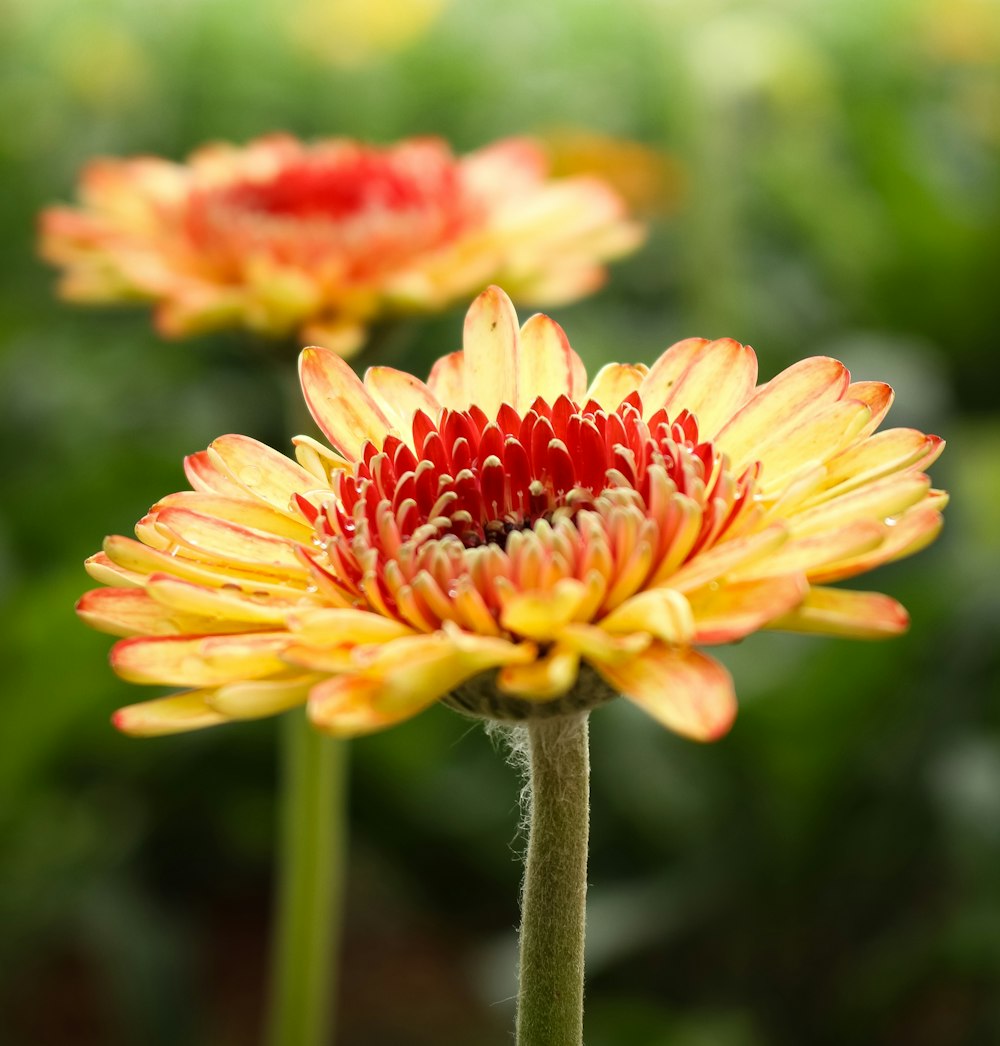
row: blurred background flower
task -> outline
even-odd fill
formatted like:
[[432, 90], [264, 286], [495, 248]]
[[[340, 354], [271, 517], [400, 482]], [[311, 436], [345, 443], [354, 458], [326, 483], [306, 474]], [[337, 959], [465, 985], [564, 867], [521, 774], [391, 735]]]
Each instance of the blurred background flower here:
[[271, 134], [240, 147], [219, 143], [202, 146], [180, 164], [152, 157], [90, 161], [80, 177], [80, 207], [51, 206], [40, 215], [42, 256], [65, 271], [59, 289], [68, 300], [95, 303], [147, 300], [155, 305], [158, 332], [175, 337], [238, 325], [265, 336], [318, 343], [349, 357], [364, 345], [368, 326], [378, 319], [439, 310], [500, 280], [520, 299], [538, 304], [571, 302], [597, 288], [605, 279], [604, 260], [631, 251], [642, 241], [642, 227], [627, 220], [621, 198], [597, 176], [549, 179], [544, 151], [529, 139], [504, 139], [458, 159], [441, 139], [427, 137], [379, 147], [339, 137], [304, 143], [287, 134]]
[[[162, 347], [142, 314], [57, 307], [51, 270], [32, 260], [36, 211], [53, 199], [69, 199], [78, 173], [93, 155], [184, 156], [205, 140], [246, 141], [280, 127], [303, 138], [345, 136], [380, 141], [439, 134], [463, 154], [504, 136], [576, 128], [634, 143], [665, 159], [681, 186], [642, 251], [616, 265], [613, 280], [591, 301], [551, 310], [593, 372], [607, 359], [654, 360], [669, 339], [732, 336], [754, 345], [768, 374], [807, 354], [843, 358], [857, 379], [887, 379], [898, 392], [893, 422], [947, 435], [950, 449], [932, 473], [956, 504], [940, 542], [915, 560], [885, 567], [870, 583], [905, 602], [914, 620], [908, 636], [877, 646], [759, 634], [723, 655], [740, 680], [741, 715], [731, 735], [707, 751], [651, 729], [621, 701], [595, 713], [588, 1046], [783, 1046], [805, 1042], [924, 1046], [1000, 1039], [1000, 809], [1000, 596], [1000, 420], [996, 414], [1000, 183], [995, 5], [987, 0], [844, 0], [836, 5], [638, 0], [609, 5], [513, 0], [498, 8], [453, 3], [409, 37], [345, 67], [289, 30], [296, 6], [13, 0], [0, 18], [0, 91], [9, 117], [0, 128], [0, 430], [3, 444], [0, 561], [5, 730], [0, 768], [0, 1024], [13, 1044], [233, 1044], [254, 1041], [264, 970], [272, 823], [273, 730], [261, 723], [141, 743], [117, 736], [103, 716], [132, 697], [101, 663], [107, 641], [81, 628], [69, 609], [88, 584], [79, 566], [106, 531], [126, 526], [182, 479], [177, 462], [227, 430], [280, 445], [286, 440], [277, 397], [234, 340], [214, 339], [197, 353]], [[448, 711], [434, 709], [394, 731], [355, 743], [354, 832], [341, 1028], [344, 1046], [507, 1042], [517, 879], [515, 779], [481, 736]], [[421, 324], [410, 361], [418, 374], [460, 343], [461, 311]]]

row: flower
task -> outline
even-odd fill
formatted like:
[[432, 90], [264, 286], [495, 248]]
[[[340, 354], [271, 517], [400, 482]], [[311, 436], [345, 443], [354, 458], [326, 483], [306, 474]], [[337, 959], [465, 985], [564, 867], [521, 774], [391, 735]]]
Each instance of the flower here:
[[384, 315], [440, 309], [501, 279], [517, 297], [537, 303], [562, 303], [588, 294], [604, 281], [603, 260], [631, 251], [642, 239], [640, 227], [626, 220], [621, 199], [598, 177], [547, 178], [544, 149], [527, 139], [507, 139], [458, 159], [439, 138], [413, 139], [382, 148], [346, 139], [326, 139], [308, 145], [286, 135], [272, 135], [239, 147], [220, 143], [203, 147], [181, 165], [150, 157], [94, 160], [82, 173], [79, 208], [51, 207], [41, 217], [41, 253], [65, 271], [60, 292], [69, 299], [94, 303], [135, 299], [155, 301], [157, 329], [169, 337], [240, 324], [269, 336], [301, 335], [347, 355], [360, 347], [368, 324]]
[[85, 594], [77, 609], [90, 624], [125, 637], [112, 649], [112, 666], [127, 680], [192, 688], [183, 693], [121, 709], [115, 723], [126, 732], [150, 735], [274, 713], [306, 701], [313, 724], [339, 737], [369, 732], [408, 718], [439, 700], [481, 715], [510, 719], [565, 712], [622, 694], [674, 731], [703, 740], [723, 735], [737, 708], [730, 674], [697, 647], [736, 640], [762, 627], [870, 638], [898, 634], [908, 624], [905, 610], [888, 596], [827, 585], [916, 551], [935, 538], [945, 498], [922, 471], [944, 447], [940, 438], [907, 428], [876, 432], [894, 394], [883, 382], [852, 382], [844, 365], [826, 357], [807, 358], [758, 387], [755, 353], [736, 341], [690, 338], [671, 347], [651, 366], [610, 363], [590, 381], [561, 328], [545, 315], [532, 316], [519, 331], [511, 300], [492, 287], [475, 300], [465, 322], [464, 350], [438, 359], [426, 384], [399, 370], [375, 366], [360, 380], [340, 357], [325, 349], [305, 349], [299, 366], [306, 403], [333, 449], [306, 435], [295, 439], [297, 463], [243, 435], [224, 436], [185, 462], [193, 490], [164, 497], [137, 526], [137, 540], [113, 536], [87, 566], [107, 586]]

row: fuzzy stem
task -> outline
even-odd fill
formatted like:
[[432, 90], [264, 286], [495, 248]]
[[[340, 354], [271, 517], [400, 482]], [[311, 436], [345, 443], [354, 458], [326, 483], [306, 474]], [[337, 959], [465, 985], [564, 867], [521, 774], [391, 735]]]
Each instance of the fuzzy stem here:
[[267, 1041], [273, 1046], [326, 1046], [331, 1040], [334, 998], [336, 989], [346, 832], [345, 797], [348, 745], [326, 737], [311, 727], [302, 709], [294, 709], [284, 716], [282, 742], [281, 835], [270, 1020]]
[[530, 759], [529, 838], [522, 898], [518, 1005], [516, 1046], [582, 1046], [583, 1029], [584, 954], [586, 885], [589, 827], [589, 762], [587, 713], [530, 721], [527, 727]]

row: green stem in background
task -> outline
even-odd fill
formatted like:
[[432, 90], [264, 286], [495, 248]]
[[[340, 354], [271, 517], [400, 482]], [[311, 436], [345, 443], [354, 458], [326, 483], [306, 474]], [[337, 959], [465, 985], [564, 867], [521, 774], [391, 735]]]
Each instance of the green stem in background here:
[[518, 1004], [516, 1046], [582, 1046], [586, 883], [589, 831], [589, 762], [587, 713], [529, 721], [527, 728], [530, 760], [529, 838], [522, 898]]
[[273, 954], [271, 1009], [268, 1036], [269, 1046], [328, 1046], [331, 1038], [337, 981], [346, 835], [345, 794], [348, 748], [346, 743], [326, 737], [310, 726], [303, 709], [294, 709], [283, 716], [279, 870]]

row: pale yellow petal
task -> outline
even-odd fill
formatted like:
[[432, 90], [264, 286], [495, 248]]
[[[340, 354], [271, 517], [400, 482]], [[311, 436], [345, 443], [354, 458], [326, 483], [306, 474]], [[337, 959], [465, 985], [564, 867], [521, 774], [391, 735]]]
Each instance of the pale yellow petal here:
[[322, 643], [381, 643], [414, 634], [414, 630], [398, 620], [360, 609], [315, 607], [300, 609], [289, 615], [289, 625], [305, 642]]
[[644, 652], [621, 664], [595, 666], [608, 683], [662, 724], [677, 733], [698, 741], [716, 740], [729, 731], [737, 709], [732, 679], [725, 667], [695, 651], [678, 651], [666, 645], [655, 643]]
[[599, 370], [583, 398], [597, 402], [604, 411], [613, 412], [630, 395], [639, 389], [649, 371], [648, 367], [642, 364], [631, 365], [618, 363], [608, 363]]
[[459, 351], [441, 357], [432, 366], [427, 383], [429, 389], [441, 406], [453, 410], [464, 410], [470, 405], [466, 390], [465, 369], [465, 357], [463, 352]]
[[234, 587], [222, 588], [200, 585], [164, 575], [153, 575], [147, 584], [146, 591], [161, 606], [213, 622], [230, 631], [283, 625], [294, 603], [262, 596], [249, 596]]
[[258, 531], [304, 544], [311, 542], [313, 530], [301, 517], [282, 512], [261, 501], [251, 500], [247, 497], [235, 498], [194, 491], [182, 491], [163, 498], [150, 512], [156, 513], [163, 508], [180, 508]]
[[310, 719], [317, 727], [335, 736], [347, 737], [379, 730], [413, 716], [473, 676], [505, 664], [522, 662], [532, 654], [502, 640], [465, 635], [463, 642], [456, 642], [456, 636], [439, 632], [395, 640], [385, 645], [367, 668], [357, 672], [335, 677], [313, 688], [308, 703]]
[[336, 448], [353, 461], [359, 459], [366, 440], [381, 445], [392, 425], [348, 364], [333, 352], [317, 347], [304, 349], [300, 357], [299, 368], [303, 391], [309, 409], [320, 428]]
[[515, 593], [504, 599], [500, 620], [502, 626], [510, 632], [531, 639], [546, 641], [555, 637], [563, 626], [571, 621], [586, 597], [587, 588], [584, 583], [572, 578], [562, 578], [548, 591]]
[[112, 667], [123, 678], [134, 683], [211, 687], [242, 679], [254, 679], [285, 672], [287, 667], [279, 656], [289, 639], [287, 633], [245, 633], [236, 635], [198, 636], [138, 637], [121, 640], [113, 647], [110, 658]]
[[112, 722], [117, 729], [132, 736], [149, 737], [166, 735], [211, 727], [228, 721], [226, 716], [207, 705], [206, 695], [211, 691], [196, 690], [127, 706], [116, 711], [112, 717]]
[[252, 719], [275, 715], [305, 703], [311, 688], [318, 681], [316, 675], [280, 680], [250, 680], [227, 684], [208, 694], [206, 701], [211, 708], [230, 719]]
[[683, 592], [691, 591], [720, 577], [742, 565], [749, 565], [770, 554], [788, 539], [788, 529], [778, 522], [757, 533], [722, 542], [695, 556], [666, 580], [670, 588]]
[[583, 392], [586, 382], [586, 374], [582, 361], [571, 347], [563, 329], [547, 315], [535, 314], [521, 327], [519, 338], [517, 388], [517, 402], [513, 404], [520, 413], [525, 413], [538, 396], [551, 404], [563, 394], [576, 402]]
[[226, 435], [214, 440], [208, 449], [210, 459], [243, 488], [244, 495], [259, 499], [282, 513], [288, 513], [293, 495], [315, 487], [315, 478], [294, 461], [258, 441], [242, 435]]
[[174, 635], [184, 632], [193, 632], [206, 623], [190, 615], [178, 614], [158, 603], [140, 588], [99, 588], [88, 592], [77, 602], [76, 613], [91, 627], [103, 632], [122, 637], [141, 635]]
[[643, 631], [614, 635], [599, 626], [586, 624], [571, 624], [564, 627], [559, 634], [559, 643], [575, 651], [592, 664], [616, 664], [627, 660], [646, 649], [653, 641], [651, 634]]
[[[755, 389], [757, 376], [757, 359], [752, 349], [731, 339], [721, 339], [699, 346], [696, 351], [683, 350], [677, 352], [677, 361], [661, 367], [655, 362], [640, 389], [645, 417], [649, 417], [662, 406], [671, 418], [686, 409], [697, 417], [700, 439], [710, 439], [748, 399]], [[680, 369], [680, 360], [688, 360], [687, 365]], [[680, 346], [691, 344], [683, 341]]]
[[419, 409], [435, 421], [440, 414], [441, 406], [427, 385], [408, 373], [393, 368], [380, 366], [369, 368], [365, 373], [364, 384], [383, 413], [390, 421], [396, 432], [408, 441], [411, 434], [413, 416]]
[[645, 632], [666, 643], [685, 645], [690, 643], [694, 632], [694, 620], [689, 602], [683, 594], [668, 587], [642, 591], [621, 604], [600, 621], [600, 627], [611, 634]]
[[557, 698], [569, 691], [577, 679], [579, 664], [579, 654], [573, 650], [554, 647], [546, 657], [521, 665], [507, 665], [498, 672], [496, 684], [499, 690], [527, 700], [545, 701]]
[[468, 311], [465, 321], [463, 341], [465, 360], [464, 376], [466, 400], [480, 407], [490, 418], [494, 417], [502, 403], [515, 404], [518, 398], [519, 336], [516, 312], [508, 296], [497, 287], [490, 287], [477, 297]]
[[757, 457], [757, 448], [765, 442], [776, 438], [780, 432], [793, 428], [821, 407], [842, 398], [849, 381], [849, 374], [843, 364], [827, 357], [811, 357], [788, 368], [755, 392], [748, 401], [716, 434], [715, 441], [720, 449], [728, 454], [734, 468], [738, 470]]
[[691, 595], [691, 605], [695, 622], [694, 642], [701, 644], [715, 644], [731, 642], [744, 637], [801, 604], [810, 588], [801, 574], [793, 575], [756, 580], [724, 583], [717, 588], [706, 587]]
[[768, 628], [807, 633], [819, 633], [856, 638], [876, 639], [897, 635], [908, 629], [909, 615], [897, 601], [880, 593], [862, 592], [814, 586], [797, 609], [771, 622]]

